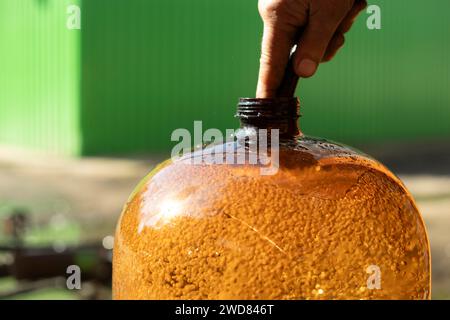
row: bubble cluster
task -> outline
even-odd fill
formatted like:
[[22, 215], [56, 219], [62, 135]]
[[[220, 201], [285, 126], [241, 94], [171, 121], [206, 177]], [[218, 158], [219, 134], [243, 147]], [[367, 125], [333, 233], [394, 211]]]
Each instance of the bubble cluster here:
[[[115, 238], [113, 288], [115, 299], [426, 299], [430, 297], [430, 262], [428, 241], [423, 222], [411, 197], [395, 176], [378, 163], [365, 157], [324, 157], [319, 159], [304, 151], [280, 150], [280, 170], [274, 176], [261, 176], [258, 166], [242, 165], [192, 165], [182, 162], [169, 162], [155, 171], [130, 199], [119, 222]], [[367, 284], [372, 275], [366, 271], [369, 266], [379, 266], [380, 289], [372, 288]]]

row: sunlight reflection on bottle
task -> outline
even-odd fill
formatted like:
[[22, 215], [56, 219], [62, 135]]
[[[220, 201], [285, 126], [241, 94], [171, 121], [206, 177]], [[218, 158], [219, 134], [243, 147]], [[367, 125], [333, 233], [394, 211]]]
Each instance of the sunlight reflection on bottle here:
[[162, 201], [158, 207], [155, 213], [151, 212], [153, 211], [145, 210], [145, 206], [142, 211], [146, 217], [141, 221], [139, 228], [140, 233], [144, 227], [149, 227], [157, 229], [168, 223], [173, 219], [178, 216], [182, 213], [183, 206], [183, 202], [178, 200], [171, 197], [168, 197]]

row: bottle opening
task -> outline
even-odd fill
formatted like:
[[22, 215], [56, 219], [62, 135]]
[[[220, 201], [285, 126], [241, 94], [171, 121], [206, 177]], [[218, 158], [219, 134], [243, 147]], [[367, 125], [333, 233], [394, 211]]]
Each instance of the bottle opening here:
[[280, 138], [289, 138], [298, 136], [300, 134], [300, 130], [298, 124], [300, 105], [298, 98], [286, 98], [240, 98], [238, 105], [236, 117], [240, 118], [241, 127], [251, 127], [261, 129], [279, 129]]

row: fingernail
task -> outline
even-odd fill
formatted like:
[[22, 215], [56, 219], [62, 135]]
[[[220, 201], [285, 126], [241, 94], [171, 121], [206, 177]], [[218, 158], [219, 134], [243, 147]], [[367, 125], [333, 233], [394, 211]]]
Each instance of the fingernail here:
[[309, 59], [302, 59], [298, 66], [298, 71], [301, 77], [308, 77], [312, 76], [315, 72], [317, 68], [317, 63]]

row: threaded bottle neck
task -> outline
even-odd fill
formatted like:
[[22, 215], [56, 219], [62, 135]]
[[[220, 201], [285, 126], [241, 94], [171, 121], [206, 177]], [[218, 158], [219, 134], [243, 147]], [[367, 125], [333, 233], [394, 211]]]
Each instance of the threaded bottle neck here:
[[280, 138], [285, 139], [295, 138], [301, 134], [298, 124], [299, 112], [300, 106], [298, 98], [240, 98], [236, 116], [240, 119], [241, 127], [243, 128], [247, 127], [261, 129], [279, 129]]

